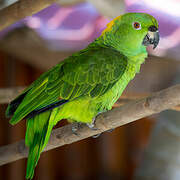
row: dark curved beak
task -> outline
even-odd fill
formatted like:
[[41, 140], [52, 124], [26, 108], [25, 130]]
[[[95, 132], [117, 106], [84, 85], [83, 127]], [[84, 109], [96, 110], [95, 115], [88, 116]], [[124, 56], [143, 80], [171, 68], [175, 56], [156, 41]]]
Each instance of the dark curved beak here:
[[160, 37], [159, 36], [159, 32], [156, 26], [151, 26], [147, 29], [149, 30], [147, 34], [143, 40], [142, 44], [146, 46], [153, 45], [153, 48], [154, 50], [157, 46], [159, 42]]

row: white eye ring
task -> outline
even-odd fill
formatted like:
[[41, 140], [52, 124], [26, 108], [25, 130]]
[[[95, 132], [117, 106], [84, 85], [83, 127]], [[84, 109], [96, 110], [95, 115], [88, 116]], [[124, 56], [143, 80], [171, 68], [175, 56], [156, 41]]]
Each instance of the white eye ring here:
[[135, 30], [140, 30], [141, 28], [141, 24], [138, 22], [133, 22], [132, 25]]

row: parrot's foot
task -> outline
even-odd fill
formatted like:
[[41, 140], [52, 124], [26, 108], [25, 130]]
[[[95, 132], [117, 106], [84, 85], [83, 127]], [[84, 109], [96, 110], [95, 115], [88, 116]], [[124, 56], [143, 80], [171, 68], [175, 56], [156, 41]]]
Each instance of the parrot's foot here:
[[106, 131], [107, 132], [111, 133], [111, 132], [116, 128], [113, 128]]
[[91, 136], [94, 138], [98, 138], [102, 133], [100, 133], [98, 134]]
[[93, 118], [91, 123], [86, 123], [86, 124], [90, 129], [94, 130], [98, 130], [98, 128], [93, 127], [95, 126], [95, 122], [96, 118]]
[[[95, 126], [95, 122], [96, 118], [93, 118], [92, 122], [90, 123], [85, 124], [91, 129], [94, 130], [98, 130], [98, 128], [93, 127]], [[98, 134], [91, 136], [94, 138], [98, 138], [102, 133], [100, 133]]]
[[77, 130], [81, 127], [81, 123], [76, 122], [72, 124], [72, 130], [73, 134], [78, 135], [77, 131], [79, 131]]
[[[95, 122], [94, 124], [95, 120], [94, 119], [96, 118], [94, 118], [92, 122], [93, 123], [87, 123], [87, 125], [90, 129], [94, 130], [98, 130], [98, 128], [93, 127], [95, 126]], [[98, 138], [99, 137], [101, 133], [91, 136], [94, 138]]]
[[[103, 133], [99, 133], [99, 134], [92, 136], [93, 138], [97, 138]], [[105, 131], [110, 133], [116, 128], [112, 128], [112, 129]]]

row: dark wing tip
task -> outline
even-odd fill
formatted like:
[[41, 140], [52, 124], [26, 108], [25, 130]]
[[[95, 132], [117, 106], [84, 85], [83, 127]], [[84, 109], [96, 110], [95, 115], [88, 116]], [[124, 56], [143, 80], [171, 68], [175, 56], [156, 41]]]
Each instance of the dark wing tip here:
[[17, 98], [10, 102], [10, 103], [7, 108], [5, 113], [6, 117], [11, 117], [14, 113], [23, 100], [26, 95], [28, 91], [26, 91], [26, 92], [18, 96]]

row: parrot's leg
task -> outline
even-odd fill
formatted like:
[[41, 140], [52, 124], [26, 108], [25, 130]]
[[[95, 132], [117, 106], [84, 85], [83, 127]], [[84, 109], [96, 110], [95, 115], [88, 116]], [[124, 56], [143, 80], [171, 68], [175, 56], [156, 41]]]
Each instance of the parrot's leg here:
[[95, 123], [96, 117], [93, 118], [91, 123], [86, 123], [86, 124], [89, 128], [93, 130], [97, 130], [98, 129], [94, 127], [95, 125]]
[[[94, 127], [95, 125], [96, 117], [94, 118], [93, 119], [91, 123], [87, 123], [87, 126], [93, 130], [97, 130], [99, 129]], [[98, 134], [91, 136], [94, 138], [98, 138], [102, 133], [100, 133]], [[99, 112], [101, 113], [98, 113], [98, 116], [100, 114], [103, 112]], [[103, 118], [101, 115], [100, 116], [100, 118]]]
[[[95, 125], [95, 119], [97, 118], [93, 118], [92, 122], [90, 123], [86, 123], [86, 124], [90, 129], [94, 130], [98, 130], [99, 129], [94, 127]], [[92, 136], [94, 138], [95, 138], [99, 137], [101, 133], [97, 134]]]
[[97, 130], [97, 128], [94, 128], [96, 119], [97, 116], [101, 114], [103, 112], [99, 112], [96, 117], [95, 117], [93, 118], [91, 123], [86, 123], [86, 124], [89, 128], [93, 130]]
[[[90, 123], [85, 124], [91, 129], [94, 130], [98, 130], [98, 128], [93, 127], [95, 126], [95, 122], [96, 118], [93, 118], [92, 122]], [[98, 138], [101, 134], [101, 133], [91, 136], [94, 138]]]
[[[87, 122], [88, 127], [94, 130], [97, 130], [99, 128], [94, 128], [96, 118], [93, 118], [93, 119], [92, 123], [90, 123], [88, 124]], [[97, 134], [91, 137], [95, 138], [97, 138], [103, 133], [98, 133], [100, 134]], [[105, 131], [107, 132], [111, 132], [116, 128], [112, 128], [112, 129]], [[103, 119], [103, 116], [99, 115], [101, 116], [99, 117]], [[100, 114], [102, 113], [98, 113], [98, 115]]]

